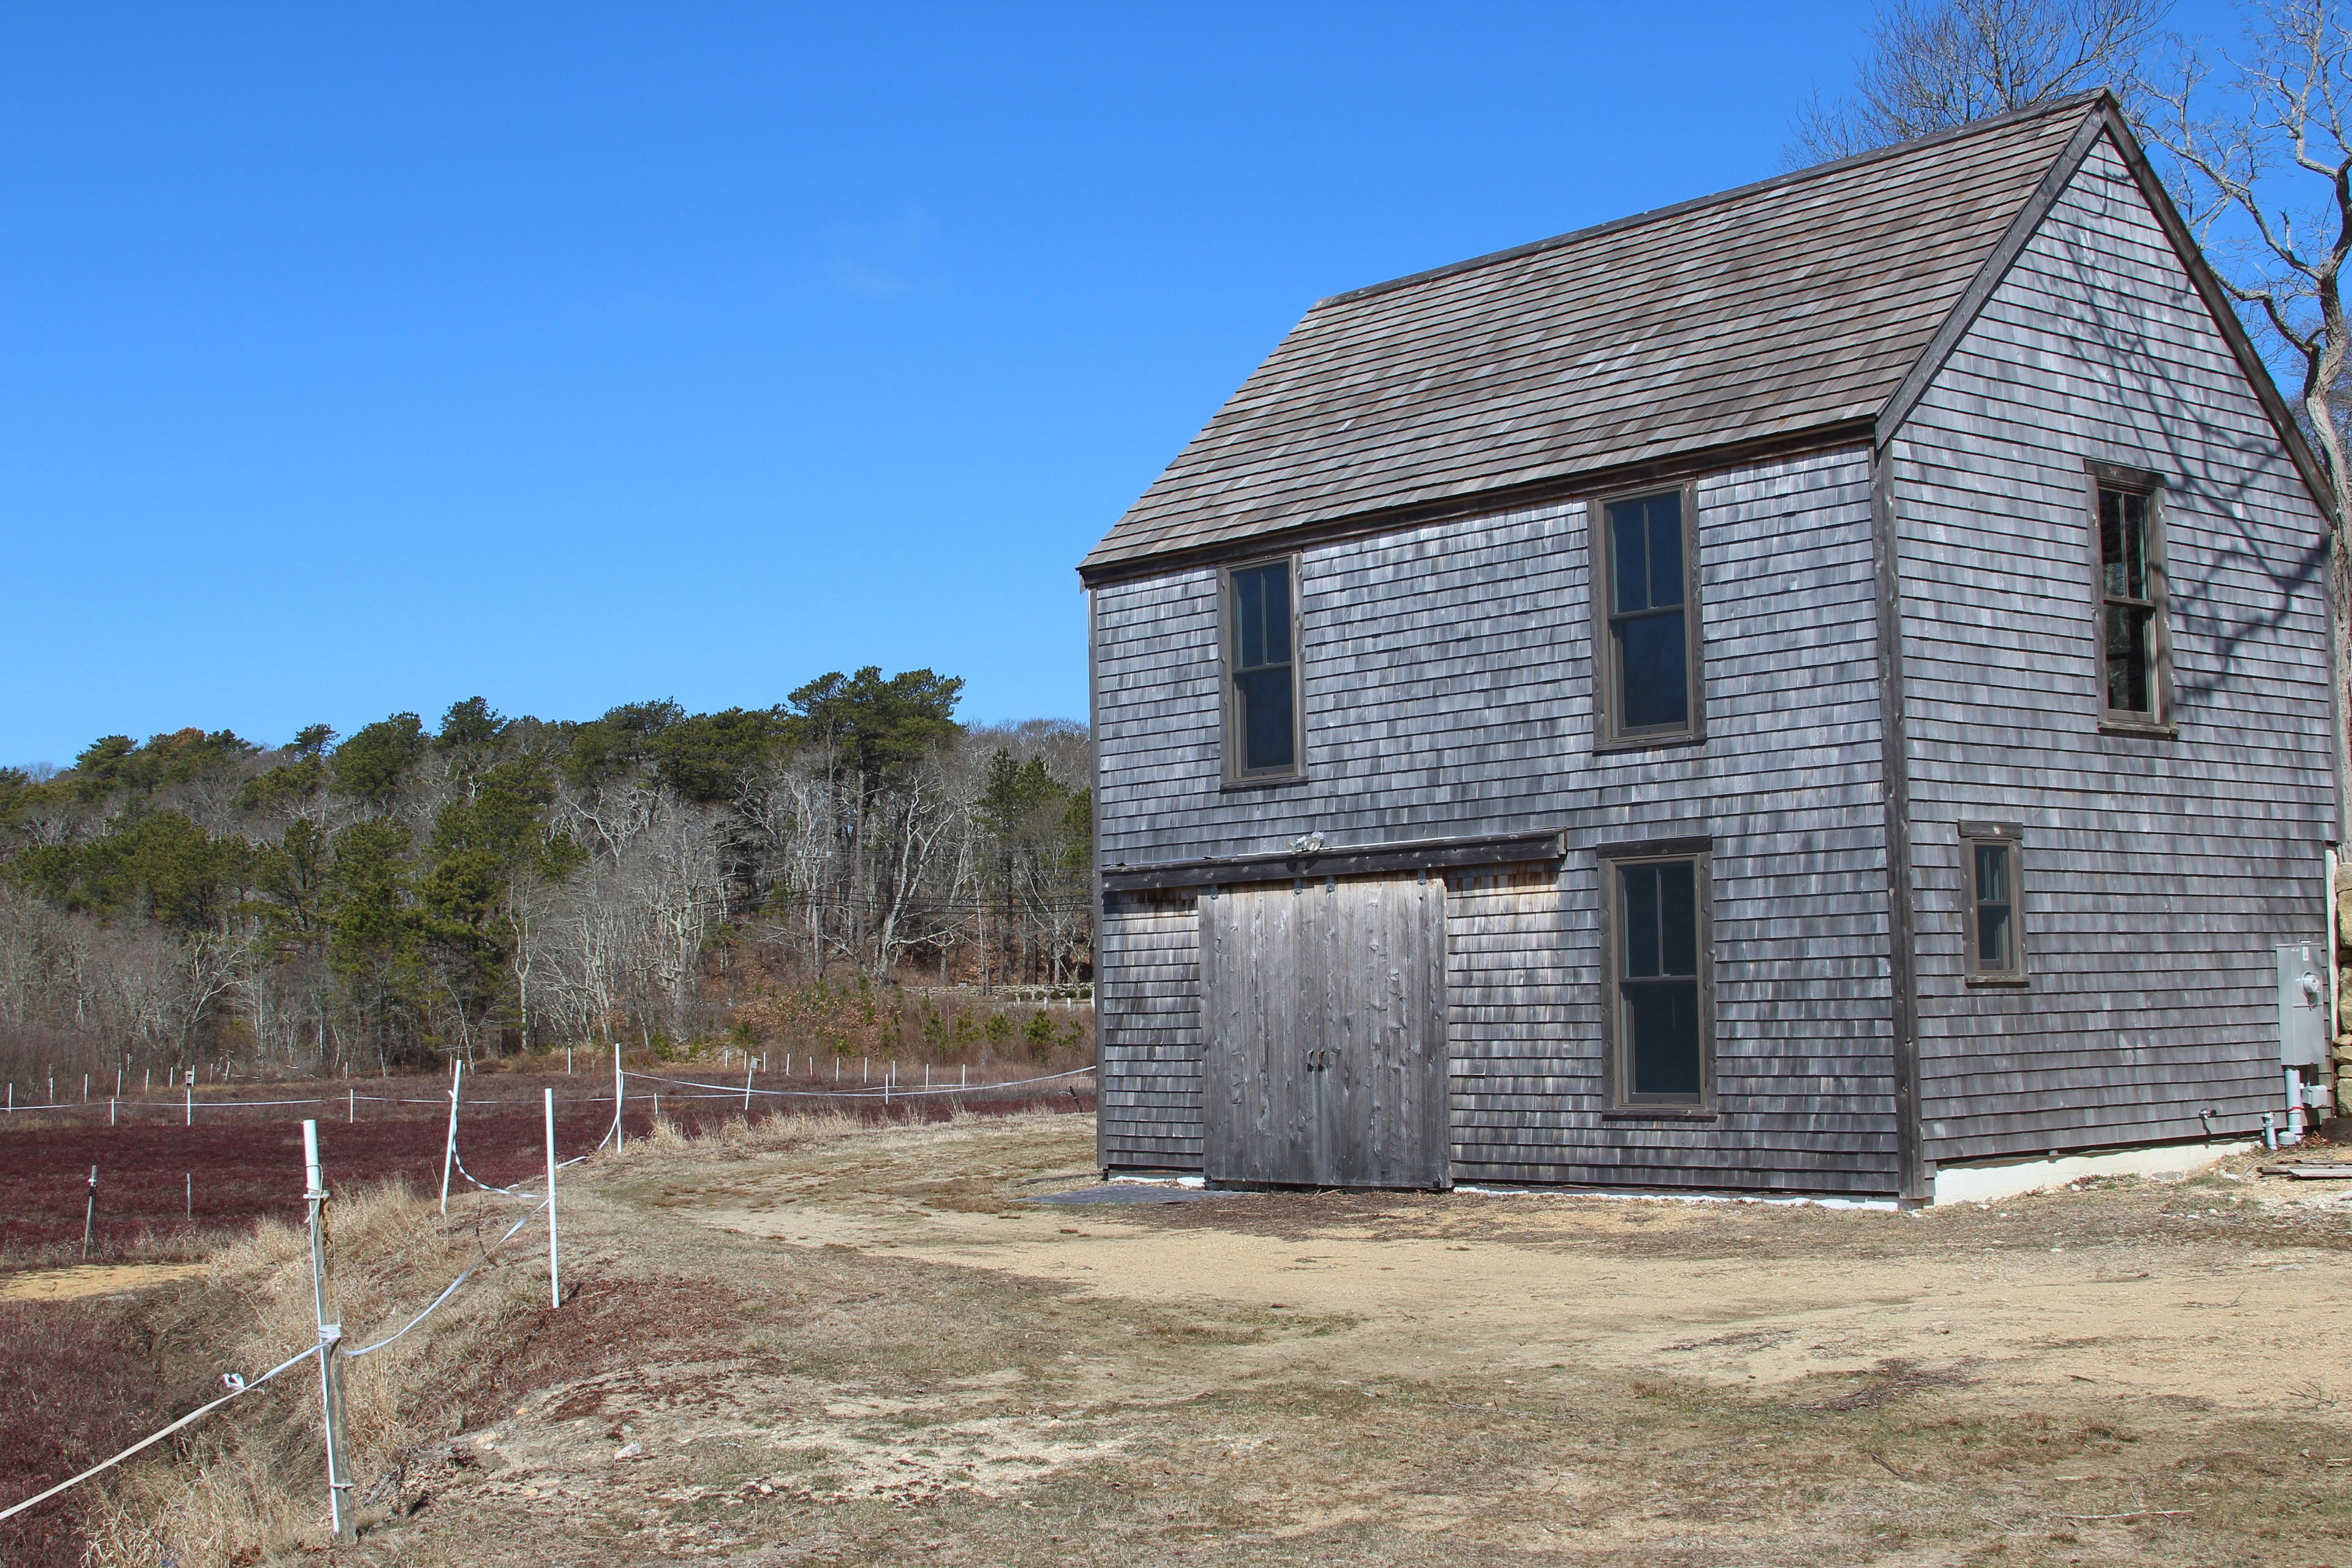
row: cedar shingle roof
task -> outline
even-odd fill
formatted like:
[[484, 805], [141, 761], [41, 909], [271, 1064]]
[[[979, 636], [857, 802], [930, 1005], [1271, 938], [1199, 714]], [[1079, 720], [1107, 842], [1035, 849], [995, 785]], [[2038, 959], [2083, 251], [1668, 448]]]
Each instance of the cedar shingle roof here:
[[1319, 301], [1081, 564], [1089, 575], [1163, 555], [1394, 509], [1420, 506], [1872, 417], [1885, 405], [2099, 100], [2095, 94]]

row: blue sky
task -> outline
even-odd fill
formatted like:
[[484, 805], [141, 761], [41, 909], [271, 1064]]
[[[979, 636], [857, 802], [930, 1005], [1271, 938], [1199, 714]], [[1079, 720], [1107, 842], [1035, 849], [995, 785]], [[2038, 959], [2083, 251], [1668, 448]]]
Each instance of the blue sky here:
[[1391, 4], [1387, 5], [194, 6], [10, 4], [0, 17], [0, 526], [12, 592], [0, 627], [0, 761], [64, 763], [97, 734], [226, 726], [272, 742], [317, 719], [341, 728], [481, 693], [505, 712], [586, 718], [625, 700], [765, 706], [828, 668], [929, 667], [968, 678], [966, 717], [1083, 716], [1085, 654], [1075, 563], [1315, 297], [1774, 174], [1793, 106], [1849, 77], [1868, 5]]

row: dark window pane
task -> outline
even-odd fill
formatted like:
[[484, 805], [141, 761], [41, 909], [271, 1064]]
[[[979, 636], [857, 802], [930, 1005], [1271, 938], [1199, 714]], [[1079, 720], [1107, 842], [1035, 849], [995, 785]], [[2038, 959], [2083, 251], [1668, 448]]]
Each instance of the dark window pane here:
[[1683, 601], [1683, 542], [1679, 494], [1671, 493], [1652, 499], [1647, 504], [1649, 525], [1649, 605], [1654, 607], [1680, 605]]
[[1680, 605], [1684, 600], [1681, 496], [1675, 491], [1657, 496], [1612, 504], [1608, 509], [1612, 575], [1611, 614], [1625, 614]]
[[1629, 978], [1660, 975], [1659, 907], [1660, 903], [1659, 866], [1639, 865], [1621, 868], [1624, 932], [1622, 943], [1623, 974]]
[[2009, 856], [2005, 847], [1998, 845], [1979, 845], [1975, 848], [1976, 898], [1979, 901], [2007, 904], [2010, 900], [2009, 881]]
[[1697, 950], [1697, 921], [1695, 889], [1695, 867], [1687, 861], [1657, 866], [1660, 972], [1665, 975], [1694, 976], [1698, 973]]
[[2124, 594], [2127, 596], [2144, 600], [2151, 597], [2147, 559], [2147, 497], [2137, 494], [2126, 494], [2122, 498], [2124, 559]]
[[1621, 903], [1624, 929], [1622, 945], [1622, 974], [1629, 978], [1690, 976], [1696, 975], [1698, 934], [1695, 868], [1691, 862], [1625, 865], [1618, 869], [1622, 886]]
[[2134, 606], [2110, 605], [2105, 607], [2106, 706], [2111, 710], [2145, 713], [2151, 711], [2149, 698], [2149, 637], [2152, 611]]
[[2151, 596], [2147, 556], [2147, 496], [2103, 489], [2099, 493], [2099, 520], [2103, 586], [2107, 595], [2145, 600]]
[[1684, 616], [1679, 610], [1622, 623], [1616, 627], [1621, 680], [1617, 723], [1624, 731], [1683, 725], [1688, 722], [1687, 662]]
[[2108, 488], [2098, 492], [2098, 581], [2105, 593], [2124, 593], [2124, 495]]
[[2014, 967], [2011, 953], [2011, 905], [1985, 903], [1977, 908], [1977, 965], [1980, 971], [2005, 972]]
[[1248, 669], [1288, 662], [1290, 656], [1290, 609], [1287, 563], [1278, 563], [1234, 574], [1238, 668]]
[[1980, 971], [2005, 972], [2015, 968], [2012, 942], [2014, 898], [2012, 853], [2006, 845], [1980, 844], [1973, 847], [1976, 963]]
[[1696, 980], [1625, 982], [1622, 987], [1631, 1095], [1637, 1097], [1698, 1098], [1702, 1089], [1698, 988]]
[[1629, 613], [1651, 607], [1646, 587], [1649, 577], [1647, 539], [1644, 509], [1638, 501], [1610, 506], [1613, 592], [1612, 613]]
[[1289, 767], [1293, 762], [1294, 734], [1291, 668], [1287, 666], [1242, 673], [1236, 677], [1242, 720], [1244, 754], [1243, 768], [1246, 772]]

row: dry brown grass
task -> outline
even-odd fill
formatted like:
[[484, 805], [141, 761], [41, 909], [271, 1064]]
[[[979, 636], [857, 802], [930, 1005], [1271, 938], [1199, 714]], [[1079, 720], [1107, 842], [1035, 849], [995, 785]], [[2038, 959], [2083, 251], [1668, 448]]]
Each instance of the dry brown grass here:
[[[543, 1225], [536, 1220], [495, 1257], [489, 1250], [527, 1205], [478, 1195], [455, 1200], [446, 1219], [435, 1201], [397, 1184], [340, 1194], [329, 1211], [335, 1294], [350, 1344], [366, 1345], [396, 1329], [457, 1274], [487, 1257], [489, 1263], [422, 1328], [346, 1367], [346, 1414], [362, 1527], [379, 1524], [396, 1508], [419, 1448], [466, 1426], [468, 1396], [500, 1398], [510, 1361], [530, 1359], [533, 1332], [548, 1321]], [[320, 1477], [323, 1430], [314, 1368], [295, 1368], [181, 1440], [170, 1463], [133, 1464], [96, 1510], [88, 1530], [97, 1561], [133, 1568], [272, 1561], [318, 1542], [327, 1527]], [[166, 1308], [177, 1360], [251, 1376], [316, 1338], [307, 1231], [267, 1220], [214, 1252], [206, 1276]], [[852, 1117], [817, 1112], [685, 1130], [665, 1117], [620, 1155], [599, 1155], [597, 1179], [632, 1181], [744, 1153], [780, 1153], [856, 1135], [866, 1124]], [[646, 1315], [643, 1300], [607, 1279], [589, 1281], [585, 1301], [576, 1277], [565, 1310], [610, 1317], [617, 1300], [632, 1336], [688, 1331], [683, 1318]], [[540, 1373], [578, 1371], [578, 1362], [559, 1352]]]
[[[308, 1365], [295, 1368], [191, 1433], [173, 1463], [134, 1467], [97, 1520], [91, 1534], [101, 1561], [138, 1564], [255, 1562], [319, 1540], [325, 1510], [317, 1478], [322, 1447], [317, 1373]], [[340, 1195], [330, 1208], [334, 1283], [344, 1328], [358, 1346], [392, 1331], [480, 1253], [515, 1206], [468, 1203], [444, 1221], [432, 1202], [398, 1186]], [[487, 1341], [508, 1331], [534, 1305], [533, 1286], [544, 1287], [520, 1253], [512, 1264], [486, 1270], [424, 1330], [347, 1366], [346, 1406], [355, 1474], [370, 1479], [390, 1471], [441, 1415], [440, 1384]], [[218, 1252], [200, 1289], [184, 1295], [176, 1336], [190, 1360], [211, 1349], [216, 1367], [254, 1376], [316, 1339], [307, 1233], [296, 1226], [267, 1222]]]

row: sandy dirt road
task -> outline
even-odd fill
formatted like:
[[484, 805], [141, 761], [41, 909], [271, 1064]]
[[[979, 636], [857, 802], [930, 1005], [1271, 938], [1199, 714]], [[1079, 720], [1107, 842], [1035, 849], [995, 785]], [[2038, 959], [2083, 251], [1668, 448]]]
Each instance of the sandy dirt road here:
[[2339, 1351], [2352, 1285], [2352, 1205], [2324, 1186], [2230, 1179], [2116, 1186], [1919, 1215], [1496, 1194], [1248, 1194], [1154, 1206], [1035, 1202], [1091, 1182], [1088, 1119], [1039, 1117], [826, 1135], [788, 1149], [652, 1149], [583, 1182], [566, 1219], [580, 1249], [579, 1296], [560, 1313], [517, 1313], [511, 1343], [478, 1356], [446, 1429], [370, 1489], [373, 1525], [355, 1560], [387, 1563], [2242, 1563], [2352, 1564], [2352, 1391]]
[[[2089, 1383], [2119, 1398], [2168, 1396], [2263, 1411], [2290, 1397], [2333, 1403], [2352, 1392], [2343, 1364], [2311, 1353], [2320, 1302], [2352, 1302], [2352, 1252], [2295, 1240], [2200, 1247], [2144, 1227], [2087, 1225], [2097, 1200], [2037, 1198], [1953, 1214], [1800, 1210], [1775, 1205], [1640, 1202], [1548, 1194], [1219, 1196], [1173, 1210], [1119, 1205], [992, 1214], [929, 1208], [921, 1185], [850, 1189], [824, 1181], [812, 1193], [700, 1210], [702, 1223], [793, 1245], [854, 1245], [1071, 1286], [1094, 1298], [1210, 1313], [1290, 1312], [1348, 1324], [1338, 1342], [1274, 1353], [1431, 1373], [1536, 1373], [1562, 1363], [1775, 1386], [1903, 1359], [1927, 1369], [1999, 1365], [2011, 1391]], [[2214, 1221], [2294, 1213], [2352, 1229], [2352, 1205], [2325, 1191], [2265, 1184], [2237, 1192], [2222, 1179], [2200, 1185]]]

